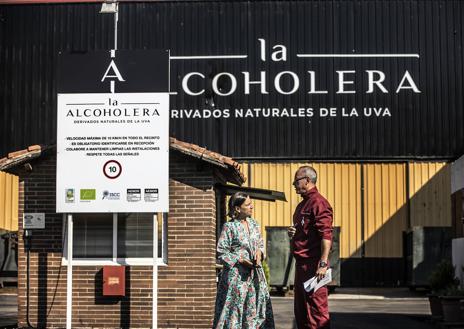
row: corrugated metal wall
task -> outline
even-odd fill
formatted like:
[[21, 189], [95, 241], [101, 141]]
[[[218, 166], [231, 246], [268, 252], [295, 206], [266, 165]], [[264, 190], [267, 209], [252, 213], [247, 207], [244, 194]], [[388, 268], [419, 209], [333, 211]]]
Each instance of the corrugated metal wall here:
[[[407, 229], [411, 220], [411, 226], [451, 226], [450, 184], [449, 165], [445, 163], [416, 163], [364, 164], [354, 163], [350, 164], [336, 163], [310, 163], [318, 171], [319, 179], [317, 186], [320, 191], [328, 200], [334, 208], [334, 226], [341, 226], [340, 243], [340, 258], [360, 257], [393, 258], [403, 256], [402, 232]], [[288, 202], [271, 202], [254, 200], [255, 209], [254, 215], [260, 224], [265, 239], [265, 226], [290, 226], [293, 212], [301, 197], [295, 194], [292, 184], [294, 174], [297, 168], [308, 163], [244, 163], [243, 170], [248, 176], [248, 183], [251, 187], [271, 189], [285, 192]], [[407, 171], [409, 165], [410, 207], [407, 201], [408, 176]]]
[[402, 236], [402, 232], [407, 229], [406, 180], [406, 164], [365, 164], [363, 169], [364, 173], [364, 227], [365, 257], [403, 257]]
[[450, 186], [451, 176], [451, 165], [444, 163], [409, 163], [410, 178], [409, 191], [410, 189], [411, 226], [451, 226], [451, 190]]
[[18, 219], [19, 185], [19, 179], [17, 176], [9, 174], [4, 172], [0, 172], [0, 229], [11, 231], [18, 231]]
[[[464, 122], [463, 99], [460, 92], [463, 88], [464, 1], [416, 0], [394, 1], [386, 0], [311, 0], [305, 1], [194, 1], [120, 3], [118, 44], [120, 49], [171, 49], [171, 56], [193, 56], [242, 54], [249, 57], [242, 60], [197, 60], [176, 59], [171, 61], [171, 90], [179, 93], [171, 97], [172, 109], [299, 108], [335, 107], [339, 109], [355, 107], [361, 112], [364, 107], [389, 107], [392, 117], [326, 117], [273, 117], [185, 119], [177, 118], [171, 121], [171, 133], [179, 139], [198, 144], [227, 155], [252, 159], [303, 159], [310, 155], [314, 158], [332, 160], [417, 158], [422, 157], [450, 159], [464, 154]], [[113, 44], [113, 15], [99, 15], [100, 4], [49, 4], [43, 5], [0, 5], [0, 108], [2, 112], [0, 123], [0, 154], [38, 143], [53, 144], [56, 138], [56, 67], [58, 52], [84, 52], [111, 48]], [[301, 80], [301, 90], [290, 96], [275, 92], [272, 82], [277, 73], [285, 70], [297, 72]], [[211, 86], [212, 79], [218, 72], [231, 72], [240, 83], [237, 92], [229, 97], [221, 97], [212, 93]], [[407, 53], [419, 54], [419, 58], [297, 58], [298, 53], [322, 54]], [[385, 85], [390, 93], [366, 93], [366, 73], [368, 69], [386, 72]], [[337, 94], [336, 70], [357, 70], [354, 75], [356, 94]], [[251, 80], [257, 80], [261, 71], [266, 71], [269, 94], [260, 94], [256, 85], [252, 86], [250, 94], [245, 96], [242, 72], [250, 72]], [[204, 73], [205, 79], [192, 80], [192, 90], [207, 89], [204, 95], [193, 97], [182, 92], [182, 78], [192, 71]], [[405, 70], [409, 71], [421, 90], [421, 94], [413, 94], [406, 90], [396, 94], [395, 90]], [[271, 48], [277, 44], [285, 46], [288, 52], [287, 60], [278, 62], [270, 59]], [[330, 90], [328, 94], [309, 95], [310, 79], [307, 70], [317, 70], [317, 90]], [[262, 61], [258, 37], [266, 40], [267, 60]], [[290, 81], [285, 81], [282, 88], [289, 90]], [[231, 85], [226, 81], [219, 87], [227, 89]]]

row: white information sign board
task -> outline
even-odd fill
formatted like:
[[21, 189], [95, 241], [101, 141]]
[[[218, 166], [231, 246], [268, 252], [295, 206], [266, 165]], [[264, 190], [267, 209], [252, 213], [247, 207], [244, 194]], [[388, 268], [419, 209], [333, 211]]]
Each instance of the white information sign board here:
[[57, 181], [56, 188], [57, 212], [164, 212], [168, 212], [169, 110], [169, 93], [141, 93], [58, 93], [57, 169]]

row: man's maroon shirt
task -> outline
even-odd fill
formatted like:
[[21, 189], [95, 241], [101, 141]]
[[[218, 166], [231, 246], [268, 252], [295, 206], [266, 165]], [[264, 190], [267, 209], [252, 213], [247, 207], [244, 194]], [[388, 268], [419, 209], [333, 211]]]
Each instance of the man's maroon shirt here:
[[321, 256], [321, 245], [322, 239], [332, 241], [332, 232], [333, 212], [329, 203], [318, 191], [316, 186], [303, 195], [303, 200], [299, 203], [295, 210], [293, 217], [293, 222], [296, 232], [292, 240], [293, 254], [297, 264], [320, 261]]

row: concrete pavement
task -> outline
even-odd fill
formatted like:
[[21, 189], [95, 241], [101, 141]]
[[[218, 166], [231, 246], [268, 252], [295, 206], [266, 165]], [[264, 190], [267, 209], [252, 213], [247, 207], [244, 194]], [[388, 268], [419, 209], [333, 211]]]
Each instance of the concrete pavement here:
[[[437, 329], [430, 321], [430, 314], [428, 300], [423, 294], [411, 292], [407, 289], [398, 288], [384, 289], [380, 288], [364, 289], [338, 288], [335, 293], [330, 295], [329, 304], [333, 329]], [[277, 329], [296, 329], [294, 322], [292, 297], [279, 297], [273, 296], [272, 300]], [[17, 307], [17, 298], [15, 293], [3, 294], [0, 290], [0, 328], [16, 325]]]
[[[404, 288], [338, 288], [335, 293], [329, 295], [329, 306], [331, 317], [332, 329], [437, 329], [430, 321], [430, 313], [428, 300], [423, 293], [417, 292], [412, 292]], [[293, 297], [273, 297], [272, 300], [277, 329], [297, 329], [294, 323], [293, 308]]]
[[7, 294], [0, 294], [0, 328], [6, 328], [11, 327], [17, 323], [17, 298], [16, 294], [9, 293]]
[[[430, 321], [429, 308], [428, 302], [424, 301], [417, 302], [412, 300], [407, 301], [377, 300], [368, 300], [358, 299], [354, 300], [346, 299], [341, 300], [329, 300], [329, 306], [331, 318], [332, 329], [389, 329], [393, 328], [398, 329], [437, 329]], [[293, 308], [293, 298], [274, 297], [272, 300], [277, 329], [297, 329], [294, 323]]]

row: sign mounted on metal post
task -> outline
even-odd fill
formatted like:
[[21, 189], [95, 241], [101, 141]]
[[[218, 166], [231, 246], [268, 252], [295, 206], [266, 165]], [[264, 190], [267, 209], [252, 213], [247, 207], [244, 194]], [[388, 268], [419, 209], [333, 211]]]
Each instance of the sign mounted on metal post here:
[[169, 51], [117, 51], [112, 50], [82, 54], [61, 54], [59, 64], [57, 114], [57, 169], [56, 202], [57, 212], [168, 212], [169, 113]]

